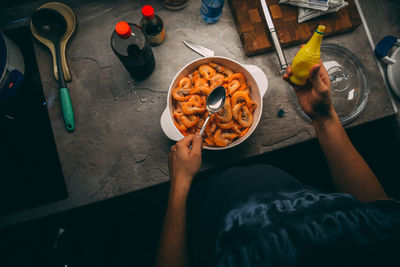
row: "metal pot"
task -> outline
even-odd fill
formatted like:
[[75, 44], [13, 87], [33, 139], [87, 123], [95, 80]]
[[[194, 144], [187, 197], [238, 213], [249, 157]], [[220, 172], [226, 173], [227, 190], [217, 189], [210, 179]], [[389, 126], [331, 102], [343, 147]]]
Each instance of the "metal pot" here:
[[24, 78], [24, 73], [25, 69], [24, 60], [21, 52], [17, 46], [8, 38], [0, 31], [0, 99], [9, 98], [15, 95], [22, 86]]
[[243, 73], [251, 89], [251, 97], [257, 105], [257, 107], [254, 112], [254, 120], [248, 132], [242, 137], [225, 147], [212, 147], [204, 146], [205, 149], [214, 150], [224, 150], [238, 145], [248, 138], [253, 132], [257, 126], [260, 120], [263, 108], [263, 97], [267, 90], [268, 86], [268, 82], [267, 78], [262, 70], [256, 66], [252, 65], [245, 65], [228, 58], [215, 56], [213, 57], [206, 57], [194, 60], [182, 68], [176, 75], [172, 81], [168, 92], [167, 105], [161, 117], [161, 126], [166, 136], [172, 140], [177, 141], [185, 137], [180, 132], [173, 122], [172, 109], [172, 96], [171, 92], [176, 86], [180, 78], [181, 78], [199, 68], [198, 67], [211, 61], [223, 66], [228, 67], [233, 71]]

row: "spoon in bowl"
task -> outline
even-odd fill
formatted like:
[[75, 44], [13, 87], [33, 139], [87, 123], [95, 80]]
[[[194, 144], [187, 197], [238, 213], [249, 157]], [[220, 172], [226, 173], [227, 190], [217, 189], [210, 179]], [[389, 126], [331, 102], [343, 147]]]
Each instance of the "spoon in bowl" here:
[[63, 70], [61, 65], [61, 61], [60, 42], [62, 37], [67, 29], [67, 25], [64, 17], [57, 11], [53, 9], [43, 8], [35, 11], [32, 17], [32, 23], [36, 29], [39, 34], [43, 37], [51, 41], [54, 45], [56, 55], [56, 59], [58, 76], [58, 81], [60, 89], [60, 98], [62, 111], [66, 129], [70, 132], [74, 131], [74, 115], [69, 93], [65, 80]]
[[202, 135], [209, 120], [212, 114], [216, 113], [222, 109], [225, 103], [226, 96], [226, 92], [224, 87], [222, 86], [218, 86], [211, 92], [207, 98], [206, 103], [206, 107], [209, 114], [206, 119], [199, 133], [202, 137]]

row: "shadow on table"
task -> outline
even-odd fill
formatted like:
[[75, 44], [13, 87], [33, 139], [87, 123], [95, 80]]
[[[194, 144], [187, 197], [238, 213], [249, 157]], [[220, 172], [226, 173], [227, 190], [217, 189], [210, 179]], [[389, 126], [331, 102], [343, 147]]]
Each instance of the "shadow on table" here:
[[[152, 266], [154, 263], [168, 195], [169, 183], [164, 184], [102, 202], [83, 207], [54, 216], [48, 217], [26, 225], [17, 226], [0, 234], [0, 250], [4, 256], [0, 258], [0, 266], [58, 266], [53, 263], [68, 259], [76, 266]], [[398, 178], [397, 157], [400, 146], [393, 127], [393, 118], [389, 118], [348, 130], [349, 135], [355, 146], [375, 172], [390, 196], [400, 198], [400, 182]], [[303, 182], [329, 192], [334, 190], [323, 155], [316, 140], [307, 142], [269, 153], [265, 155], [239, 162], [235, 165], [245, 165], [257, 163], [267, 163], [283, 169]], [[54, 243], [61, 228], [65, 230], [65, 235], [57, 240], [63, 250], [54, 250]], [[211, 172], [205, 172], [196, 178], [206, 180]]]

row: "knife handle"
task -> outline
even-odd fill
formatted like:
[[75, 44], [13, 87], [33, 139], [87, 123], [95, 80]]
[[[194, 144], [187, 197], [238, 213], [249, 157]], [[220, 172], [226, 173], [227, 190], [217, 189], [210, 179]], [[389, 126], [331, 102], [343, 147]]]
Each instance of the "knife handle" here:
[[68, 88], [60, 88], [60, 98], [62, 111], [65, 125], [67, 131], [69, 132], [73, 132], [75, 128], [74, 113]]
[[281, 71], [285, 71], [288, 66], [285, 56], [282, 49], [276, 32], [274, 28], [270, 29], [269, 29], [273, 42], [277, 55], [279, 60]]

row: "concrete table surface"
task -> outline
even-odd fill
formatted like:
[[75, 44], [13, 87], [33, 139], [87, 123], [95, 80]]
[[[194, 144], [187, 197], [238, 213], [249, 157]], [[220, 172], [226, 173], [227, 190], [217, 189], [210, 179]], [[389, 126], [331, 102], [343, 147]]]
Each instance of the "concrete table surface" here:
[[[276, 55], [272, 52], [252, 57], [245, 56], [229, 6], [225, 5], [222, 16], [217, 23], [208, 26], [199, 15], [200, 1], [190, 1], [187, 7], [179, 11], [171, 11], [162, 7], [158, 1], [102, 0], [72, 6], [77, 18], [78, 26], [67, 47], [67, 57], [73, 81], [68, 84], [75, 112], [76, 130], [72, 133], [66, 132], [61, 114], [58, 87], [51, 72], [51, 60], [49, 50], [35, 41], [35, 51], [59, 155], [69, 195], [67, 199], [0, 218], [0, 228], [118, 196], [168, 181], [167, 155], [172, 142], [164, 134], [160, 126], [160, 117], [166, 105], [167, 93], [171, 80], [181, 67], [200, 56], [181, 43], [183, 39], [199, 43], [215, 51], [216, 55], [228, 57], [245, 64], [252, 64], [261, 68], [269, 79], [269, 87], [263, 99], [264, 106], [261, 120], [256, 130], [243, 144], [226, 151], [204, 151], [202, 171], [223, 165], [232, 164], [244, 159], [315, 138], [312, 126], [299, 115], [289, 97], [288, 87], [282, 80]], [[157, 14], [163, 19], [166, 32], [166, 41], [160, 46], [152, 48], [156, 59], [156, 67], [153, 73], [147, 80], [140, 82], [133, 81], [110, 47], [110, 36], [116, 23], [121, 20], [139, 24], [141, 16], [140, 7], [145, 3], [153, 4]], [[364, 25], [352, 32], [324, 39], [324, 43], [334, 43], [345, 47], [352, 51], [365, 65], [370, 87], [369, 101], [363, 113], [347, 127], [352, 127], [395, 114], [397, 110], [387, 90], [373, 54]], [[292, 60], [299, 47], [284, 48], [288, 61]], [[276, 114], [279, 109], [285, 109], [285, 116], [279, 119]]]

